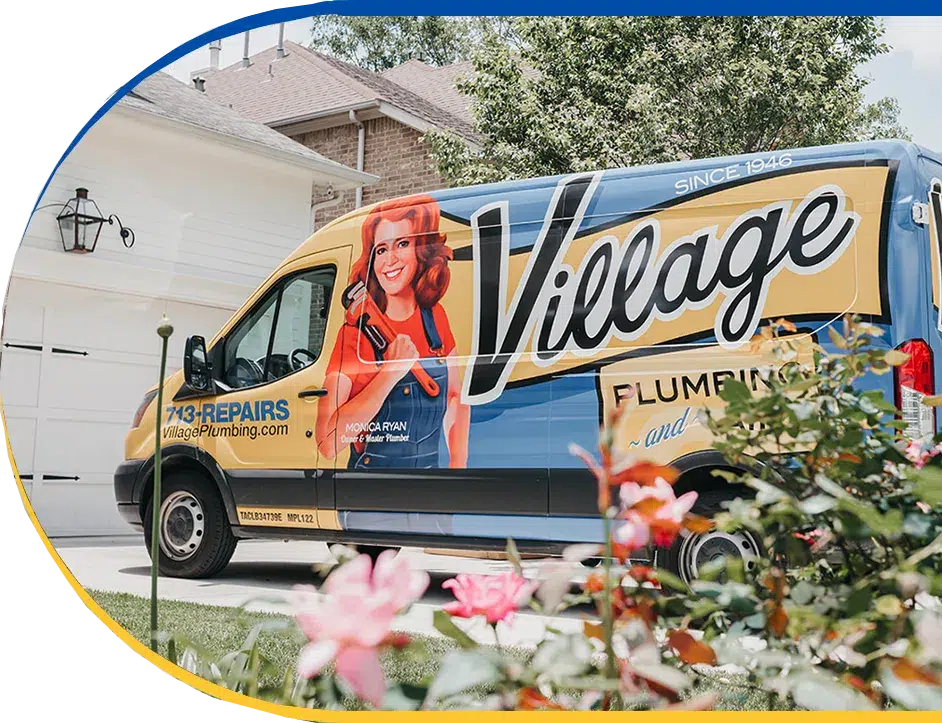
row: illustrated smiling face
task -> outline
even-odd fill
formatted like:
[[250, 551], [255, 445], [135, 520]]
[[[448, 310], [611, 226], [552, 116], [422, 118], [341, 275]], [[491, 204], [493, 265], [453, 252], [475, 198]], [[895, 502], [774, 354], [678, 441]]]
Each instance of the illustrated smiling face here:
[[418, 264], [415, 253], [415, 239], [412, 235], [412, 226], [408, 220], [394, 222], [383, 219], [377, 224], [373, 249], [373, 272], [387, 296], [396, 296], [411, 290], [411, 284], [416, 272]]

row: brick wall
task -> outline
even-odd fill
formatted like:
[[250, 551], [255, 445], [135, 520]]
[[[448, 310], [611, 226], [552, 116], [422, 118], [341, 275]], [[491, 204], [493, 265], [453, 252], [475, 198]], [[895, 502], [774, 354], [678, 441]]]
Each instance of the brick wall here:
[[313, 351], [317, 351], [319, 356], [322, 351], [327, 322], [325, 314], [326, 299], [329, 288], [321, 284], [311, 284], [311, 307], [308, 332], [308, 348]]
[[[422, 133], [389, 118], [383, 117], [364, 122], [365, 136], [364, 170], [381, 178], [378, 182], [363, 189], [363, 205], [369, 204], [394, 197], [444, 188], [446, 184], [434, 169], [434, 163], [426, 146], [420, 142]], [[293, 139], [330, 159], [356, 169], [357, 155], [357, 127], [349, 124], [294, 136]], [[355, 205], [355, 191], [345, 191], [342, 200], [338, 205], [319, 211], [315, 227], [320, 228], [325, 223], [353, 209]], [[324, 193], [325, 189], [314, 188], [315, 201]]]

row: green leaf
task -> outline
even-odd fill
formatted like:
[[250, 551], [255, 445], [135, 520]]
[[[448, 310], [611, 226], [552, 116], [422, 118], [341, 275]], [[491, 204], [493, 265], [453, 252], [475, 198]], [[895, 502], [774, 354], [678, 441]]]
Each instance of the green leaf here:
[[927, 466], [919, 470], [912, 470], [907, 473], [914, 481], [914, 494], [932, 507], [942, 505], [942, 468], [935, 466]]
[[658, 568], [655, 572], [655, 577], [662, 586], [669, 588], [682, 593], [687, 593], [689, 589], [687, 585], [678, 577], [666, 570]]
[[828, 332], [831, 342], [840, 349], [847, 349], [847, 343], [845, 339], [833, 326], [828, 326]]
[[728, 403], [743, 402], [747, 401], [752, 398], [751, 390], [739, 380], [729, 378], [723, 381], [722, 387], [719, 396]]
[[750, 628], [754, 630], [761, 630], [765, 628], [766, 622], [766, 617], [764, 613], [760, 611], [744, 618], [743, 622]]
[[522, 559], [514, 540], [511, 538], [507, 538], [506, 555], [513, 568], [518, 575], [522, 576]]
[[898, 366], [904, 363], [909, 359], [910, 355], [895, 349], [892, 349], [885, 352], [883, 356], [883, 361], [890, 366]]
[[931, 518], [921, 512], [914, 511], [905, 515], [903, 523], [903, 530], [904, 534], [920, 539], [927, 537], [932, 529], [933, 525]]
[[856, 589], [849, 595], [844, 606], [848, 617], [852, 617], [868, 610], [869, 610], [872, 598], [872, 589], [868, 586], [862, 588]]
[[613, 692], [619, 690], [619, 681], [605, 678], [599, 675], [589, 675], [575, 678], [563, 678], [558, 681], [559, 688], [587, 691], [600, 692]]
[[548, 639], [544, 641], [538, 646], [531, 662], [532, 669], [553, 679], [577, 677], [589, 669], [592, 652], [592, 647], [588, 640], [581, 634], [572, 634]]
[[922, 404], [931, 407], [935, 407], [942, 406], [942, 395], [930, 395], [922, 398]]
[[464, 692], [473, 687], [493, 685], [501, 679], [501, 671], [494, 662], [479, 651], [462, 650], [464, 651], [451, 651], [445, 655], [438, 673], [428, 688], [427, 700], [436, 701]]
[[855, 689], [823, 676], [814, 675], [796, 676], [798, 678], [791, 684], [791, 693], [796, 705], [811, 710], [875, 710], [877, 706], [864, 695]]
[[414, 685], [405, 683], [400, 683], [387, 690], [383, 698], [381, 707], [387, 710], [410, 711], [418, 710], [422, 705], [426, 698], [428, 692], [428, 688], [418, 685]]
[[816, 594], [816, 588], [805, 580], [799, 582], [792, 588], [790, 596], [798, 605], [806, 605], [812, 601]]
[[884, 690], [888, 697], [903, 707], [912, 710], [942, 710], [942, 687], [914, 681], [902, 680], [894, 674], [889, 665], [883, 665], [881, 672], [881, 681]]
[[778, 487], [774, 485], [754, 477], [746, 479], [746, 484], [757, 491], [755, 499], [756, 504], [763, 506], [767, 506], [784, 499], [788, 499], [789, 495]]
[[902, 527], [902, 512], [897, 509], [890, 509], [886, 514], [882, 514], [870, 504], [855, 499], [848, 496], [839, 500], [838, 507], [848, 512], [856, 517], [868, 527], [874, 534], [892, 537], [899, 533]]
[[464, 649], [473, 649], [478, 647], [477, 643], [454, 623], [448, 613], [441, 609], [436, 609], [433, 614], [433, 624], [436, 630], [456, 642]]
[[801, 511], [808, 515], [817, 515], [832, 509], [837, 506], [837, 500], [829, 495], [823, 494], [818, 494], [799, 502], [798, 506]]

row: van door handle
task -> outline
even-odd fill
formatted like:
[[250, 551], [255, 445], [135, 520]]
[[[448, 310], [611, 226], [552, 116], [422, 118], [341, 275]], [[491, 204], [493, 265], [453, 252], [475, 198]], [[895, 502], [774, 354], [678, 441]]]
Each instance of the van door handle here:
[[322, 397], [327, 395], [327, 390], [322, 388], [312, 388], [303, 390], [298, 393], [298, 398]]

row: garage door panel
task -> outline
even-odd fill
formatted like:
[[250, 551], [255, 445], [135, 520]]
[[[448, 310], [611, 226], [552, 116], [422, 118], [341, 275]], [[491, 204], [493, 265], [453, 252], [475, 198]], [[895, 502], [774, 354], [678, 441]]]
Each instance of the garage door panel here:
[[[34, 469], [36, 430], [37, 423], [35, 418], [18, 418], [5, 410], [5, 418], [7, 431], [12, 449], [15, 463], [20, 474], [31, 474]], [[6, 402], [4, 398], [4, 405], [6, 408]]]
[[155, 316], [159, 319], [162, 306], [159, 302], [115, 295], [104, 296], [80, 290], [69, 290], [70, 303], [57, 303], [46, 320], [45, 337], [48, 343], [84, 350], [153, 352], [155, 348], [156, 332], [148, 324], [148, 319]]
[[87, 421], [72, 419], [45, 419], [42, 425], [37, 443], [36, 467], [42, 471], [59, 474], [78, 475], [84, 482], [90, 474], [110, 474], [123, 459], [123, 442], [128, 429], [129, 423], [107, 423], [100, 421]]
[[76, 357], [69, 355], [51, 354], [48, 358], [47, 370], [43, 372], [43, 382], [40, 402], [42, 406], [52, 409], [66, 409], [126, 412], [128, 423], [145, 391], [156, 382], [157, 376], [149, 365], [103, 361], [89, 357]]
[[[8, 304], [7, 313], [4, 322], [4, 342], [37, 342], [42, 338], [44, 309], [43, 304], [23, 300]], [[17, 279], [11, 279], [8, 298], [12, 299], [17, 298], [21, 284]]]
[[2, 393], [3, 405], [8, 406], [26, 406], [35, 407], [39, 402], [39, 398], [41, 363], [41, 355], [39, 351], [22, 350], [14, 348], [5, 348], [2, 354], [2, 363], [0, 363], [0, 389]]
[[110, 479], [99, 477], [92, 481], [77, 483], [73, 481], [45, 481], [34, 485], [30, 501], [42, 528], [48, 534], [67, 536], [133, 533], [132, 529], [119, 516], [114, 503], [113, 486]]
[[49, 343], [91, 353], [116, 352], [143, 355], [157, 363], [161, 341], [155, 332], [165, 311], [176, 329], [168, 345], [168, 353], [172, 358], [181, 357], [186, 336], [196, 334], [211, 337], [230, 316], [230, 311], [158, 301], [116, 297], [112, 299], [77, 299], [74, 308], [57, 307], [46, 323], [45, 337]]

